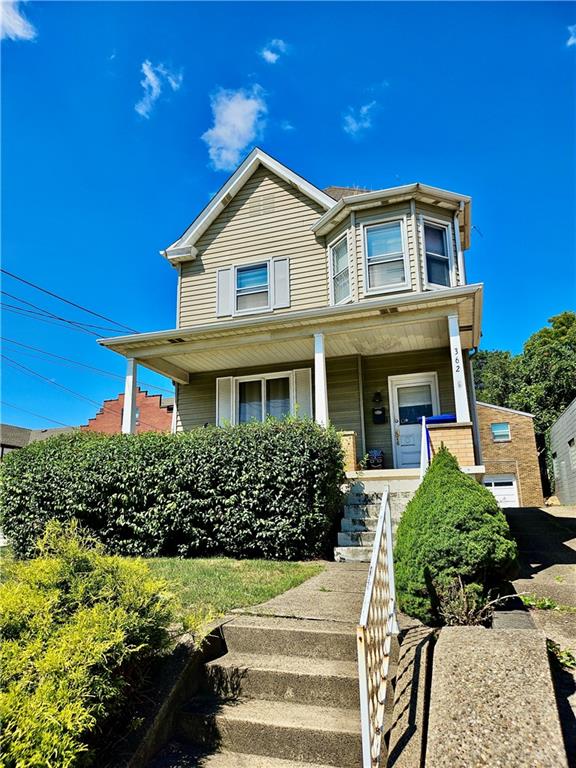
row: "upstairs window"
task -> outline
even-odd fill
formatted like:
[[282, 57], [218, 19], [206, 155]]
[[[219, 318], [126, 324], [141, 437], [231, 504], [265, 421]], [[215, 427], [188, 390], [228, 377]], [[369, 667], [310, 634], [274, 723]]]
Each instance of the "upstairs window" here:
[[451, 283], [450, 253], [448, 235], [448, 228], [441, 225], [436, 225], [429, 222], [424, 222], [424, 233], [426, 266], [427, 282], [430, 284], [450, 287]]
[[345, 236], [334, 245], [330, 247], [330, 270], [332, 285], [332, 303], [336, 305], [349, 301], [351, 297], [350, 282], [350, 276], [348, 252], [347, 237]]
[[377, 292], [383, 290], [404, 287], [407, 280], [405, 258], [405, 251], [403, 225], [401, 221], [392, 221], [386, 223], [365, 227], [366, 276], [367, 274], [366, 285], [368, 291]]
[[240, 267], [236, 269], [236, 305], [235, 303], [236, 312], [249, 312], [268, 309], [270, 292], [269, 287], [269, 267], [268, 263], [264, 263], [245, 267]]
[[494, 423], [490, 425], [491, 427], [492, 438], [494, 442], [507, 442], [511, 440], [510, 424], [504, 422], [502, 423]]

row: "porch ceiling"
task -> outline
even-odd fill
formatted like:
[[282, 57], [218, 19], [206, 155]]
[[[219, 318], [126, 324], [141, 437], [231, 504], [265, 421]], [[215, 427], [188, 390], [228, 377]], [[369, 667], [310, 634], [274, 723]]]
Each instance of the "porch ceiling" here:
[[478, 343], [481, 299], [481, 286], [468, 286], [461, 292], [438, 292], [422, 295], [401, 305], [386, 299], [307, 313], [287, 313], [282, 316], [193, 328], [101, 340], [100, 343], [128, 357], [133, 357], [142, 365], [164, 374], [181, 383], [187, 382], [191, 373], [218, 371], [312, 360], [314, 351], [313, 333], [324, 333], [327, 358], [354, 355], [372, 355], [407, 352], [449, 346], [447, 314], [458, 313], [462, 347], [471, 348]]

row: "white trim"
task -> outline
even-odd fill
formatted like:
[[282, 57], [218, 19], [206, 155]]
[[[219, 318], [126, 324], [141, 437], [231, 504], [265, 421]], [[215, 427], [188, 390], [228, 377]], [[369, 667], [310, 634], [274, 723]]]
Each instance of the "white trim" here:
[[[232, 308], [234, 317], [265, 313], [266, 312], [271, 312], [274, 303], [272, 294], [273, 288], [273, 282], [271, 272], [271, 259], [265, 259], [249, 264], [237, 264], [233, 265], [233, 299]], [[237, 283], [237, 276], [238, 270], [254, 268], [258, 267], [266, 264], [267, 270], [267, 286], [268, 302], [266, 306], [241, 310], [237, 309], [238, 290]], [[251, 293], [263, 293], [264, 289], [252, 291]]]
[[327, 427], [329, 421], [327, 391], [327, 386], [326, 363], [324, 337], [324, 333], [314, 333], [314, 407], [315, 421], [322, 426]]
[[453, 220], [454, 224], [454, 235], [456, 244], [458, 272], [458, 285], [466, 285], [466, 273], [464, 256], [461, 241], [460, 234], [459, 217], [463, 207], [463, 203], [461, 203], [460, 210], [455, 212]]
[[[511, 426], [509, 422], [491, 422], [489, 426], [490, 426], [491, 437], [493, 443], [508, 443], [512, 442]], [[497, 438], [494, 431], [493, 427], [499, 427], [502, 426], [507, 426], [507, 435], [502, 438]]]
[[127, 363], [124, 398], [122, 413], [122, 433], [127, 434], [134, 434], [136, 426], [136, 406], [137, 384], [137, 363], [134, 357], [128, 357]]
[[177, 291], [176, 314], [176, 328], [179, 328], [180, 324], [180, 314], [181, 298], [182, 276], [182, 265], [179, 263], [177, 266], [178, 273], [177, 282]]
[[416, 291], [421, 292], [422, 290], [421, 251], [421, 239], [419, 231], [419, 225], [417, 217], [415, 201], [413, 197], [410, 201], [410, 214], [411, 226], [413, 230], [413, 237], [415, 254]]
[[[336, 238], [335, 238], [327, 245], [328, 263], [329, 291], [329, 300], [331, 306], [341, 306], [352, 302], [352, 282], [351, 269], [350, 248], [348, 228]], [[341, 241], [345, 241], [347, 250], [349, 293], [347, 297], [339, 302], [335, 302], [334, 295], [334, 279], [332, 251]]]
[[495, 405], [480, 401], [476, 401], [477, 405], [502, 411], [512, 413], [529, 417], [534, 419], [534, 415], [530, 413], [517, 410], [505, 407]]
[[[450, 222], [432, 217], [424, 214], [420, 214], [421, 229], [423, 269], [424, 289], [431, 290], [444, 289], [457, 286], [457, 277], [455, 265], [453, 242], [453, 230]], [[447, 251], [450, 285], [447, 286], [443, 284], [433, 283], [428, 279], [427, 254], [425, 228], [425, 224], [429, 224], [433, 227], [444, 230], [444, 234]]]
[[461, 343], [459, 327], [459, 319], [457, 314], [450, 314], [447, 318], [448, 329], [450, 340], [450, 348], [456, 416], [457, 423], [468, 423], [471, 421], [470, 416], [469, 403], [464, 368], [464, 358]]
[[[361, 224], [362, 235], [363, 265], [363, 296], [366, 297], [388, 293], [394, 293], [406, 290], [411, 289], [409, 257], [408, 250], [406, 228], [406, 215], [395, 216], [379, 217], [377, 220]], [[369, 279], [367, 245], [367, 231], [372, 228], [388, 224], [396, 223], [400, 223], [403, 254], [403, 258], [405, 277], [403, 282], [375, 288], [369, 287]], [[400, 261], [399, 256], [394, 259], [389, 259], [389, 261]]]
[[359, 279], [358, 249], [357, 244], [357, 227], [356, 214], [353, 210], [350, 214], [351, 254], [353, 265], [353, 301], [358, 302], [360, 294]]
[[[398, 387], [409, 386], [420, 383], [430, 384], [431, 388], [432, 406], [433, 415], [437, 415], [440, 411], [439, 390], [437, 371], [429, 372], [388, 376], [388, 383], [389, 405], [392, 447], [394, 467], [396, 468], [398, 464], [398, 455], [395, 431], [396, 419], [398, 419], [398, 426], [400, 426], [399, 419], [397, 392]], [[419, 467], [413, 470], [419, 472]]]
[[261, 164], [266, 168], [299, 190], [327, 210], [336, 205], [336, 201], [328, 195], [260, 149], [256, 147], [245, 159], [182, 235], [165, 250], [160, 253], [173, 263], [193, 260], [197, 253], [194, 245], [211, 224], [250, 178]]
[[178, 416], [178, 412], [177, 407], [179, 391], [179, 386], [178, 382], [174, 382], [174, 399], [172, 416], [171, 425], [171, 433], [174, 434], [177, 432]]

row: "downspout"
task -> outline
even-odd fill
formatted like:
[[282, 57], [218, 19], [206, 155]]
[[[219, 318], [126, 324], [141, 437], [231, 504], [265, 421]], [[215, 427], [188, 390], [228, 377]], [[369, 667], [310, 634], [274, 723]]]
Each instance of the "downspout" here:
[[459, 219], [464, 207], [464, 203], [460, 200], [459, 210], [454, 213], [454, 234], [456, 242], [457, 252], [457, 258], [459, 281], [460, 285], [466, 285], [466, 276], [465, 267], [460, 235], [459, 224]]
[[469, 372], [470, 386], [473, 399], [473, 407], [471, 408], [474, 439], [478, 464], [482, 465], [483, 461], [477, 412], [476, 392], [473, 369], [473, 359], [479, 349], [475, 346], [474, 349], [469, 351], [469, 354], [467, 359]]

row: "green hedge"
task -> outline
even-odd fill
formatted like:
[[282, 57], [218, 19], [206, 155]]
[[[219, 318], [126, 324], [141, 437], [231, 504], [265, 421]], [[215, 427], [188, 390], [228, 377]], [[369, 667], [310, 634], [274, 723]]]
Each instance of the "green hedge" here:
[[39, 558], [9, 566], [6, 582], [0, 586], [0, 715], [3, 727], [0, 736], [1, 765], [6, 768], [90, 765], [97, 736], [136, 691], [145, 662], [169, 644], [168, 626], [172, 619], [171, 597], [165, 590], [164, 582], [152, 577], [145, 563], [107, 556], [73, 524], [66, 526], [53, 521], [48, 527], [40, 546]]
[[443, 447], [434, 458], [421, 484], [406, 509], [399, 524], [394, 556], [397, 594], [400, 610], [427, 623], [439, 623], [438, 599], [442, 592], [451, 588], [457, 578], [461, 577], [464, 587], [476, 595], [486, 597], [490, 588], [513, 573], [517, 554], [515, 541], [511, 540], [508, 524], [492, 493], [473, 478], [459, 471], [456, 459]]
[[220, 554], [235, 557], [258, 557], [282, 559], [301, 559], [325, 555], [331, 542], [332, 529], [339, 513], [343, 455], [338, 434], [333, 429], [323, 429], [310, 420], [292, 419], [218, 428], [202, 428], [176, 435], [154, 433], [110, 436], [87, 433], [64, 434], [10, 453], [0, 466], [2, 526], [18, 557], [29, 557], [49, 519], [77, 519], [103, 542], [111, 553], [146, 556], [175, 555], [188, 557]]

